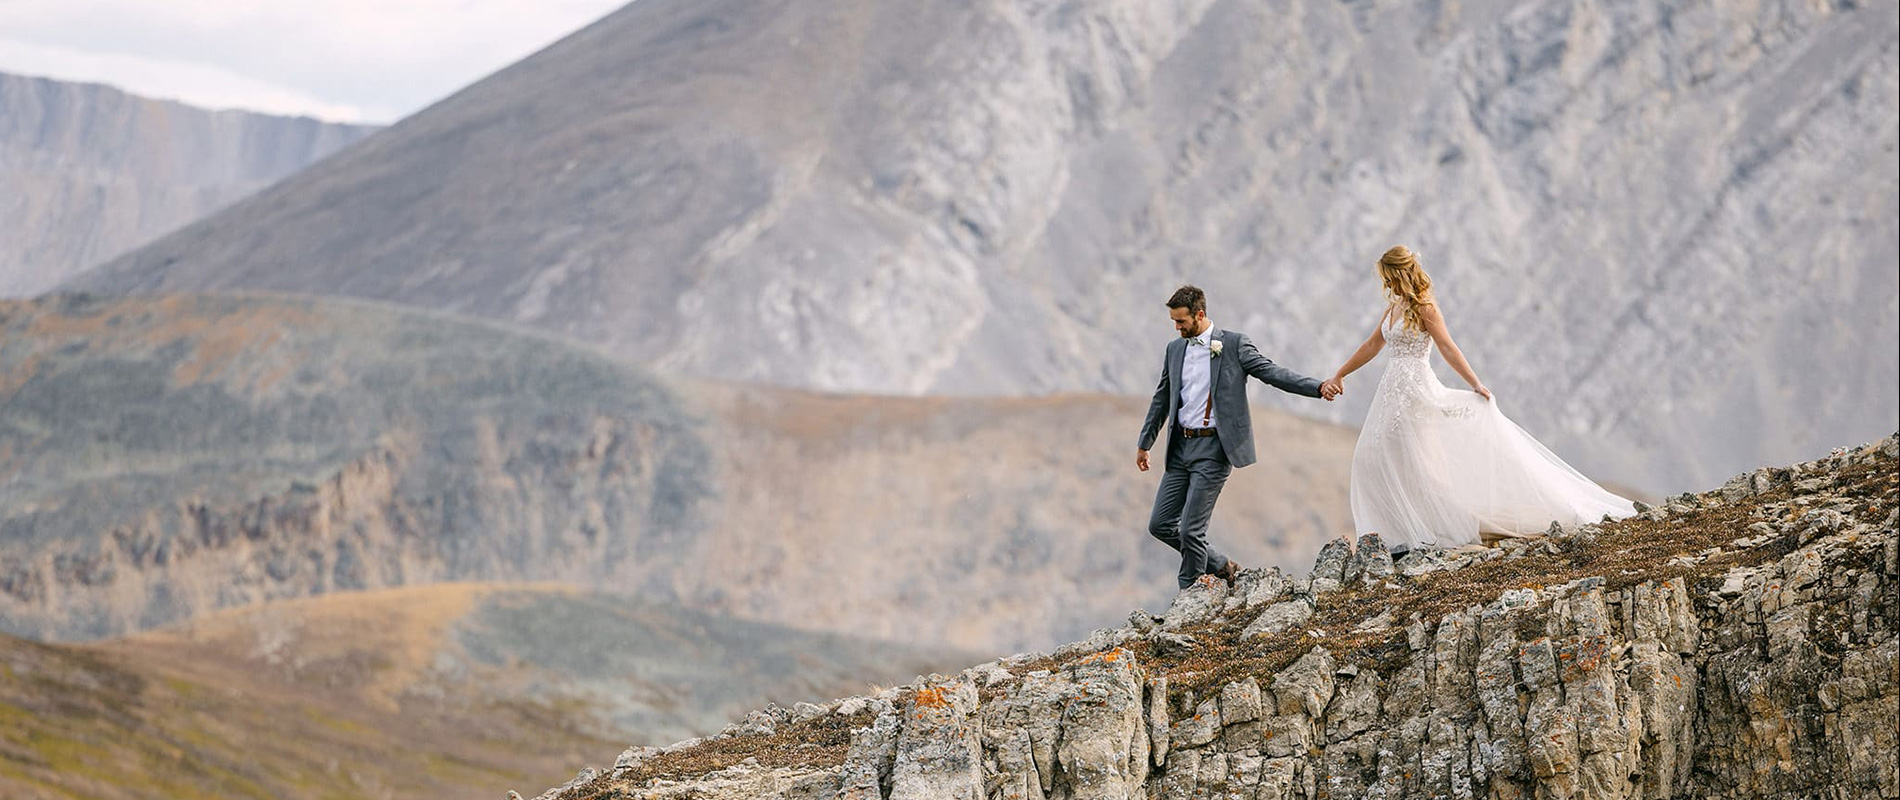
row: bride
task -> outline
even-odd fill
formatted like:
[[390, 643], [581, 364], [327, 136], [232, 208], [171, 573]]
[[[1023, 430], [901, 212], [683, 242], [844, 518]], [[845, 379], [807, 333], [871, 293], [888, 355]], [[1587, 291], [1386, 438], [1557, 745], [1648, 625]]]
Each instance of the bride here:
[[[1554, 520], [1566, 526], [1634, 513], [1631, 501], [1606, 491], [1562, 461], [1504, 415], [1451, 338], [1431, 290], [1431, 282], [1412, 251], [1403, 245], [1390, 248], [1379, 261], [1379, 274], [1389, 303], [1376, 329], [1328, 382], [1334, 391], [1343, 390], [1343, 380], [1391, 344], [1392, 350], [1354, 451], [1349, 495], [1357, 533], [1377, 532], [1395, 552], [1421, 547], [1450, 547], [1503, 537], [1543, 534]], [[1447, 363], [1471, 386], [1471, 392], [1448, 388], [1435, 376], [1429, 360], [1434, 342]]]

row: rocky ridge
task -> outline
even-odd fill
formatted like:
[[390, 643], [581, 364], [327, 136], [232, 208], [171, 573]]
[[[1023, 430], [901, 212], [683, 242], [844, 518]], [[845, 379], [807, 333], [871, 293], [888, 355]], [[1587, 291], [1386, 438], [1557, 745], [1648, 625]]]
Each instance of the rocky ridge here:
[[1032, 800], [1379, 798], [1900, 798], [1900, 661], [1899, 435], [1816, 461], [1742, 474], [1715, 491], [1677, 496], [1630, 519], [1552, 531], [1545, 538], [1456, 551], [1414, 551], [1394, 564], [1375, 536], [1329, 543], [1307, 576], [1249, 570], [1231, 586], [1210, 577], [1180, 594], [1163, 615], [1134, 612], [1128, 622], [1047, 654], [1025, 654], [829, 705], [767, 708], [711, 737], [662, 748], [630, 748], [607, 770], [587, 770], [539, 799]]

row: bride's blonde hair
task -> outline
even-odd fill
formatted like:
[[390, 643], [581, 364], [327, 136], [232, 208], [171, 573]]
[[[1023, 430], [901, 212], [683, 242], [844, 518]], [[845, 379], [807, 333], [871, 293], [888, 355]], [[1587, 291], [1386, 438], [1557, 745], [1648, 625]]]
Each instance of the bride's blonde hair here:
[[1416, 331], [1423, 331], [1423, 325], [1418, 309], [1434, 302], [1431, 289], [1432, 282], [1418, 261], [1416, 254], [1404, 245], [1397, 245], [1385, 252], [1379, 262], [1379, 271], [1386, 297], [1399, 305], [1405, 326]]

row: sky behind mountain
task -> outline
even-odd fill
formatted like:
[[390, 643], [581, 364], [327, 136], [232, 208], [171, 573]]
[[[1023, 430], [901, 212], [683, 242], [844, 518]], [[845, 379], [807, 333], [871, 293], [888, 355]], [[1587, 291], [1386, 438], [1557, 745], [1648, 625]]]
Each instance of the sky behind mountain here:
[[10, 0], [0, 4], [0, 70], [56, 79], [105, 83], [137, 94], [213, 108], [236, 108], [344, 122], [391, 123], [550, 43], [624, 4], [625, 0], [341, 0], [320, 4], [280, 3], [267, 0]]

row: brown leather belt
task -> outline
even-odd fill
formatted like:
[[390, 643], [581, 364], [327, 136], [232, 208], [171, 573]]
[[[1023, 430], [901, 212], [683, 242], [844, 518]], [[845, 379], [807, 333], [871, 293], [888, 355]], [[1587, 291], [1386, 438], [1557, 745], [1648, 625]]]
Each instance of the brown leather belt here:
[[1177, 426], [1176, 429], [1183, 438], [1192, 438], [1211, 437], [1216, 435], [1217, 428], [1204, 428], [1200, 429], [1188, 428]]

